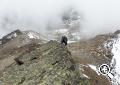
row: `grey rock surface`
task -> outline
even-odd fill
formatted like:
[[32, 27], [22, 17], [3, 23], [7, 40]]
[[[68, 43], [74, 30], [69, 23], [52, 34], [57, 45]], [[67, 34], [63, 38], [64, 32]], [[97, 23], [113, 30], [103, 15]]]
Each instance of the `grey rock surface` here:
[[[45, 44], [39, 45], [33, 45], [34, 49], [31, 47], [32, 48], [28, 50], [30, 51], [25, 51], [19, 55], [15, 57], [15, 58], [14, 62], [7, 67], [3, 70], [0, 73], [0, 85], [90, 85], [88, 79], [81, 77], [82, 74], [77, 66], [73, 60], [71, 56], [71, 54], [66, 47], [55, 41], [51, 41]], [[19, 61], [23, 63], [21, 64], [19, 64]], [[23, 50], [26, 48], [22, 49]], [[29, 48], [29, 45], [28, 46]]]

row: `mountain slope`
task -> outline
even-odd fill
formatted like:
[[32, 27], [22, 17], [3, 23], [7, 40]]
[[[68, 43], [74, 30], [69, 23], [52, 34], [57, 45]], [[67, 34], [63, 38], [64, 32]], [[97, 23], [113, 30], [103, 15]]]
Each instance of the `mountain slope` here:
[[[16, 32], [17, 31], [12, 32], [9, 34], [5, 36], [1, 39], [2, 42], [5, 41], [5, 43], [2, 43], [0, 47], [1, 48], [0, 51], [0, 58], [5, 58], [5, 56], [7, 57], [11, 56], [9, 54], [10, 51], [11, 53], [12, 49], [15, 49], [29, 44], [33, 44], [37, 43], [38, 44], [42, 44], [46, 42], [47, 42], [46, 36], [45, 38], [43, 35], [42, 35], [36, 32], [32, 31], [20, 31], [19, 29], [20, 33], [18, 36]], [[16, 36], [13, 35], [15, 35], [16, 33]], [[8, 38], [9, 36], [9, 40]]]
[[[101, 35], [97, 35], [96, 37], [89, 39], [82, 39], [73, 43], [69, 43], [67, 47], [63, 46], [59, 42], [53, 41], [46, 43], [48, 41], [46, 37], [36, 32], [32, 31], [25, 31], [21, 34], [15, 37], [14, 37], [6, 43], [5, 44], [1, 44], [0, 53], [0, 79], [3, 85], [8, 84], [13, 85], [13, 83], [17, 85], [21, 84], [22, 85], [38, 85], [36, 84], [45, 85], [45, 84], [52, 85], [112, 85], [120, 85], [118, 84], [112, 84], [117, 82], [119, 82], [119, 55], [119, 36], [120, 32], [119, 30], [114, 33], [110, 33]], [[98, 70], [99, 66], [104, 63], [109, 65], [111, 68], [111, 70], [115, 70], [115, 72], [111, 73], [110, 73], [106, 76], [100, 75], [99, 71]], [[113, 58], [118, 58], [117, 61]], [[117, 75], [114, 73], [117, 72]], [[116, 69], [114, 68], [118, 68], [118, 70]]]
[[120, 83], [120, 62], [119, 64], [120, 60], [120, 30], [116, 31], [114, 34], [117, 36], [112, 38], [111, 37], [110, 41], [105, 44], [105, 45], [107, 49], [111, 49], [111, 51], [113, 54], [113, 56], [110, 64], [111, 70], [111, 71], [108, 75], [108, 76], [110, 79], [112, 83], [112, 85], [119, 85]]
[[[13, 55], [16, 56], [15, 60], [17, 59], [16, 63], [15, 61], [8, 67], [3, 70], [5, 71], [1, 71], [0, 76], [0, 84], [3, 85], [39, 85], [89, 85], [88, 79], [82, 77], [82, 75], [80, 71], [75, 63], [72, 58], [70, 53], [66, 47], [62, 45], [55, 41], [51, 41], [47, 43], [42, 45], [33, 45], [33, 48], [35, 49], [30, 49], [28, 53], [28, 50], [26, 53], [26, 51], [19, 55], [15, 55], [17, 54]], [[21, 50], [25, 50], [25, 46], [21, 48], [20, 48], [17, 50], [23, 49]], [[20, 64], [19, 63], [19, 62], [17, 61], [24, 62]], [[28, 47], [26, 47], [27, 49], [29, 46], [28, 44]]]
[[[111, 61], [115, 55], [112, 51], [114, 44], [113, 46], [114, 40], [115, 42], [117, 38], [118, 40], [118, 34], [120, 33], [119, 30], [113, 33], [110, 33], [101, 35], [97, 35], [96, 37], [89, 39], [80, 40], [79, 42], [72, 43], [68, 45], [68, 47], [71, 52], [72, 56], [76, 63], [77, 62], [80, 66], [81, 68], [81, 65], [84, 70], [83, 73], [90, 78], [92, 84], [97, 82], [97, 85], [111, 85], [111, 80], [109, 76], [110, 75], [104, 76], [100, 75], [98, 69], [101, 64], [108, 64], [110, 67]], [[116, 83], [115, 85], [117, 85]], [[110, 74], [111, 76], [111, 73]]]

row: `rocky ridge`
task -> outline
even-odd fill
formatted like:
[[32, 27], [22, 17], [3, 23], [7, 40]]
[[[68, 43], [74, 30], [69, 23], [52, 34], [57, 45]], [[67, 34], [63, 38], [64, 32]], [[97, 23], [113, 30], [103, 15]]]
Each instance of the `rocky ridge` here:
[[[96, 69], [102, 64], [105, 63], [110, 64], [113, 55], [111, 51], [111, 48], [106, 47], [106, 43], [110, 43], [111, 42], [109, 45], [113, 45], [111, 39], [113, 38], [117, 38], [116, 34], [119, 34], [119, 30], [114, 33], [110, 33], [101, 35], [97, 35], [97, 36], [91, 39], [85, 40], [80, 40], [80, 42], [75, 42], [70, 44], [66, 47], [60, 44], [59, 42], [55, 41], [51, 41], [47, 43], [46, 39], [42, 36], [38, 37], [40, 35], [37, 33], [32, 31], [26, 32], [24, 32], [24, 37], [23, 34], [18, 36], [4, 44], [2, 46], [0, 50], [0, 80], [2, 85], [6, 84], [9, 85], [14, 85], [12, 84], [19, 85], [109, 85], [111, 84], [108, 78], [104, 76], [100, 75], [92, 68], [91, 69], [92, 64]], [[21, 38], [25, 38], [21, 41], [24, 42], [28, 41], [29, 42], [20, 44]]]
[[[82, 77], [82, 75], [79, 69], [73, 60], [71, 56], [71, 54], [66, 47], [62, 45], [55, 41], [51, 41], [47, 43], [42, 45], [33, 45], [33, 49], [32, 46], [30, 51], [29, 49], [29, 52], [24, 52], [18, 56], [15, 57], [15, 60], [17, 57], [17, 60], [23, 62], [22, 64], [18, 64], [18, 63], [19, 62], [15, 61], [10, 65], [3, 70], [1, 71], [0, 76], [0, 85], [89, 85], [88, 79]], [[25, 47], [21, 48], [19, 48], [23, 50], [25, 49]], [[31, 47], [28, 45], [28, 47], [26, 47], [26, 48]]]

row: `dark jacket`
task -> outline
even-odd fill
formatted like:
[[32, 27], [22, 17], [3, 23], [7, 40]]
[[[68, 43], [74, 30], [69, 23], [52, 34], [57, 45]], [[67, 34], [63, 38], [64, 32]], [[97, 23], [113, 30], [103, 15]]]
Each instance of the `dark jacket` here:
[[62, 36], [61, 40], [61, 44], [64, 44], [66, 47], [67, 43], [68, 40], [66, 36]]

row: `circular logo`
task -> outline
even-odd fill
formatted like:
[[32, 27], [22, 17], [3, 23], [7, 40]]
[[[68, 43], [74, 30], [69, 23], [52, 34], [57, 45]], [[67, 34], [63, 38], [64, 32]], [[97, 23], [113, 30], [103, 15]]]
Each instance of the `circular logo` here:
[[106, 64], [102, 64], [99, 68], [99, 72], [103, 75], [107, 75], [110, 71], [110, 67]]

